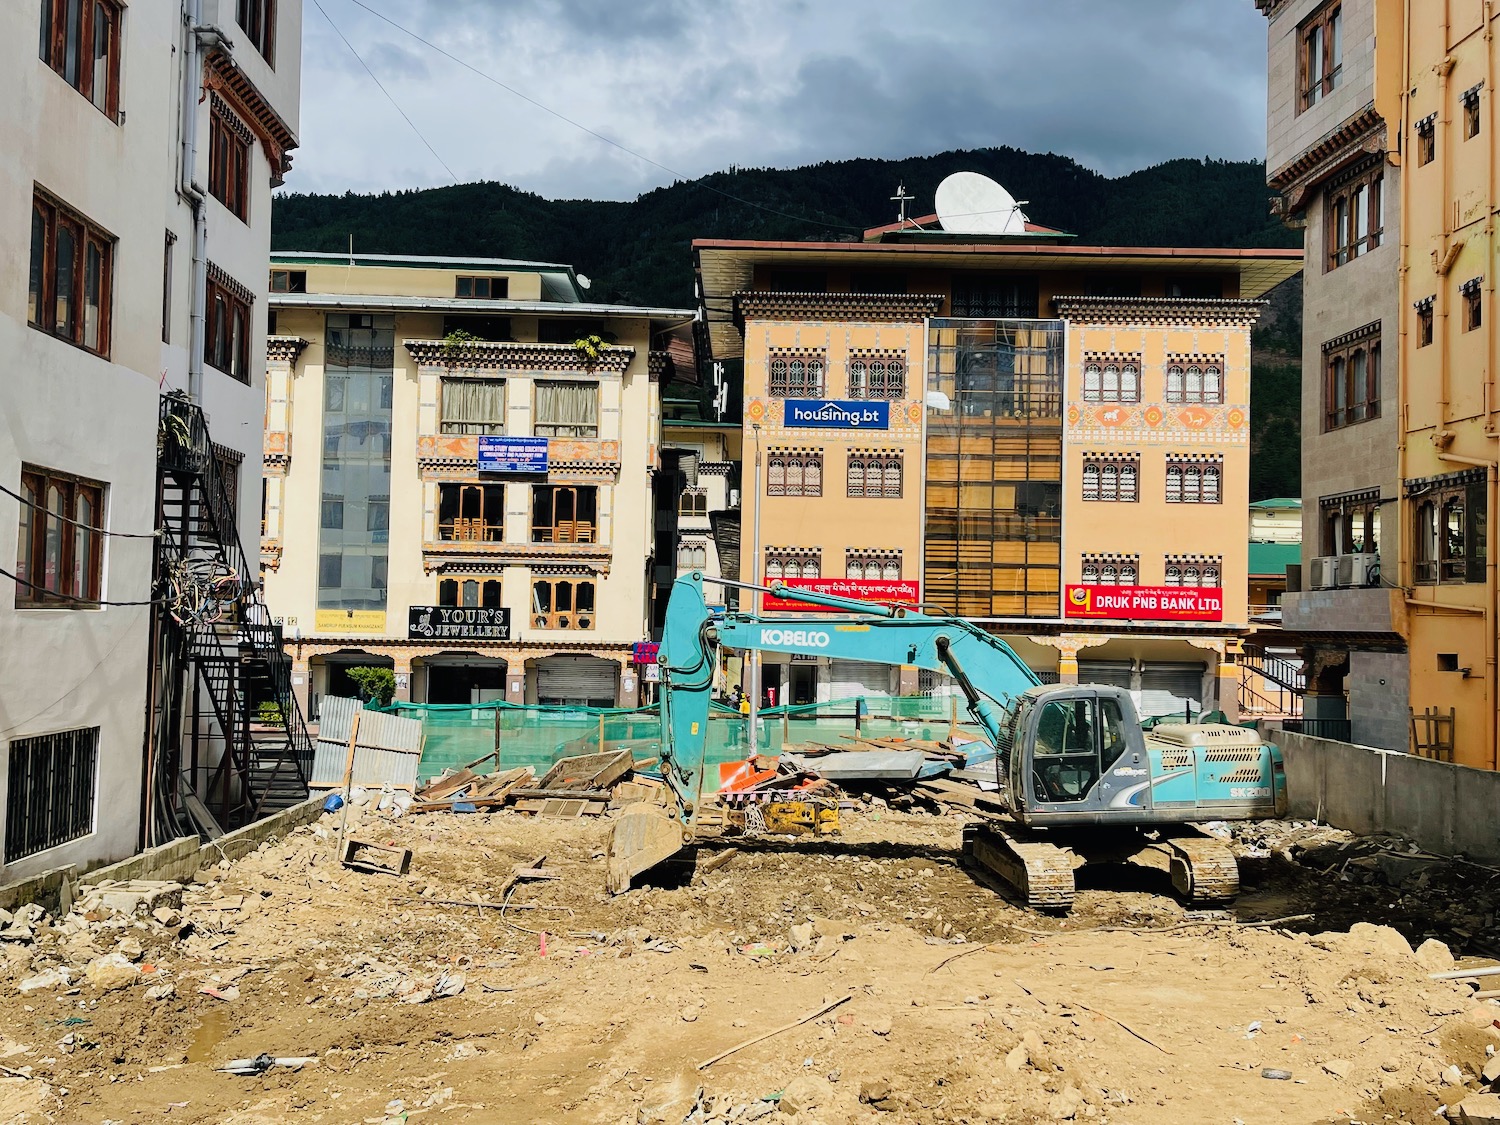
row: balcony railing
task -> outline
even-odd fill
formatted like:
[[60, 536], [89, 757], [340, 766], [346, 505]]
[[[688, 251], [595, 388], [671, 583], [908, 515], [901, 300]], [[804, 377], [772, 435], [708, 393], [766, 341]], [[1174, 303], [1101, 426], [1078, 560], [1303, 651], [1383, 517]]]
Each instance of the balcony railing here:
[[1350, 742], [1352, 738], [1352, 723], [1350, 719], [1324, 718], [1303, 718], [1297, 719], [1287, 719], [1282, 722], [1282, 729], [1291, 732], [1343, 742]]

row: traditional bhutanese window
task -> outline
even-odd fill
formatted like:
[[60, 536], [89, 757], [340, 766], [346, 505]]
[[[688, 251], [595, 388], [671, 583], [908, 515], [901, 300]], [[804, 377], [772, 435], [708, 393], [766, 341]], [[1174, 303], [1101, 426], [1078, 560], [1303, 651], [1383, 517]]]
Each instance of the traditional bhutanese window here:
[[766, 492], [767, 496], [821, 496], [823, 454], [821, 450], [798, 449], [773, 449], [768, 452], [767, 463]]
[[771, 397], [790, 398], [821, 398], [824, 393], [824, 378], [827, 360], [820, 354], [796, 353], [777, 353], [770, 356], [768, 368], [768, 392]]
[[1083, 400], [1093, 402], [1138, 402], [1140, 398], [1140, 356], [1091, 353], [1085, 355], [1083, 373]]
[[1217, 504], [1222, 502], [1222, 455], [1168, 455], [1167, 461], [1165, 498], [1168, 503], [1194, 503]]
[[1081, 583], [1085, 585], [1110, 585], [1130, 586], [1138, 584], [1139, 566], [1139, 556], [1132, 554], [1088, 554], [1083, 557], [1081, 569]]
[[765, 556], [765, 577], [768, 582], [784, 579], [813, 578], [821, 577], [821, 551], [817, 548], [801, 548], [797, 547], [777, 548], [767, 548]]
[[1164, 586], [1214, 588], [1222, 586], [1222, 556], [1192, 555], [1167, 555], [1164, 561]]
[[1085, 454], [1082, 475], [1082, 498], [1087, 501], [1136, 502], [1139, 498], [1139, 455], [1107, 455]]
[[896, 400], [904, 397], [906, 384], [906, 363], [904, 357], [898, 353], [851, 356], [847, 363], [847, 390], [849, 398], [871, 400]]
[[847, 495], [852, 498], [901, 498], [903, 490], [903, 459], [900, 450], [853, 450], [848, 457], [846, 477], [847, 483]]
[[851, 549], [846, 552], [846, 578], [853, 580], [883, 580], [894, 581], [901, 579], [901, 552], [897, 550], [861, 550]]
[[1223, 402], [1223, 381], [1224, 357], [1202, 356], [1170, 356], [1166, 371], [1166, 400], [1170, 403], [1201, 404], [1219, 404]]

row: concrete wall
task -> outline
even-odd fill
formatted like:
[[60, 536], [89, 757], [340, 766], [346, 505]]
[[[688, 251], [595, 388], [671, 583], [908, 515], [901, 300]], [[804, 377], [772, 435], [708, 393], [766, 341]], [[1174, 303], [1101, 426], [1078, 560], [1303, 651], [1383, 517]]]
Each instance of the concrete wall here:
[[1424, 849], [1494, 863], [1500, 858], [1500, 774], [1376, 749], [1274, 730], [1265, 735], [1282, 749], [1286, 761], [1290, 817], [1315, 818], [1359, 834], [1388, 833], [1411, 839]]
[[1328, 0], [1296, 0], [1283, 6], [1269, 25], [1268, 48], [1269, 73], [1267, 113], [1268, 130], [1267, 169], [1274, 172], [1372, 101], [1375, 83], [1375, 0], [1342, 0], [1343, 28], [1342, 79], [1339, 86], [1317, 104], [1301, 112], [1298, 84], [1298, 26], [1325, 4]]
[[1409, 658], [1405, 653], [1350, 651], [1349, 670], [1345, 680], [1353, 738], [1358, 744], [1404, 752], [1409, 748], [1409, 714], [1408, 710]]

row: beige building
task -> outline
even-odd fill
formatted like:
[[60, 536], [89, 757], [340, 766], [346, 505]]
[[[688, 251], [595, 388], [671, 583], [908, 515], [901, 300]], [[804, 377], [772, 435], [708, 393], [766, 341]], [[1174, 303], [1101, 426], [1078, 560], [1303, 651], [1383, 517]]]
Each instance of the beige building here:
[[[0, 343], [9, 361], [0, 391], [0, 566], [9, 576], [0, 587], [0, 751], [7, 755], [0, 800], [6, 816], [2, 881], [71, 862], [85, 867], [132, 853], [159, 828], [178, 835], [174, 802], [183, 777], [173, 726], [147, 708], [155, 549], [150, 536], [158, 522], [158, 415], [163, 390], [188, 390], [210, 418], [221, 479], [232, 489], [248, 456], [253, 476], [228, 502], [244, 532], [254, 529], [254, 460], [261, 442], [265, 267], [270, 228], [270, 189], [287, 171], [299, 121], [301, 0], [158, 0], [154, 2], [17, 0], [0, 6], [0, 86], [7, 109], [0, 132]], [[142, 754], [148, 738], [164, 753]]]
[[[695, 243], [700, 290], [714, 360], [743, 363], [745, 491], [743, 538], [759, 577], [873, 600], [923, 602], [971, 619], [1002, 635], [1042, 678], [1117, 683], [1137, 691], [1147, 712], [1236, 707], [1236, 651], [1249, 623], [1247, 537], [1250, 335], [1263, 292], [1301, 269], [1300, 251], [1090, 247], [1031, 224], [1011, 235], [945, 230], [933, 216], [869, 231], [861, 243], [787, 243], [705, 240]], [[938, 677], [810, 656], [766, 661], [764, 685], [791, 703], [944, 691]], [[765, 602], [767, 611], [805, 614], [807, 604]]]
[[398, 699], [456, 705], [490, 699], [559, 705], [630, 706], [640, 700], [643, 670], [636, 645], [650, 640], [657, 566], [676, 562], [656, 557], [654, 486], [663, 452], [659, 381], [670, 374], [666, 335], [692, 320], [691, 311], [588, 304], [580, 280], [568, 266], [508, 261], [276, 253], [270, 269], [275, 325], [270, 339], [262, 552], [268, 600], [284, 629], [298, 691], [315, 716], [322, 695], [348, 693], [347, 668], [379, 664], [395, 670]]

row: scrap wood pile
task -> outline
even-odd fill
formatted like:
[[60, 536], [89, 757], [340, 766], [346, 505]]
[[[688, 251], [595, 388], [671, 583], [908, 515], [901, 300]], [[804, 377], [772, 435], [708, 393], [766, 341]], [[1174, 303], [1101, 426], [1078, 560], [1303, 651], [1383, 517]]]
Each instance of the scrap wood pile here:
[[534, 767], [526, 766], [483, 773], [478, 769], [495, 758], [493, 753], [437, 778], [418, 792], [410, 810], [415, 813], [447, 811], [464, 812], [511, 810], [538, 815], [569, 818], [604, 813], [608, 808], [638, 801], [666, 801], [664, 785], [634, 772], [651, 765], [651, 761], [637, 762], [628, 749], [607, 752], [563, 757], [538, 779]]

